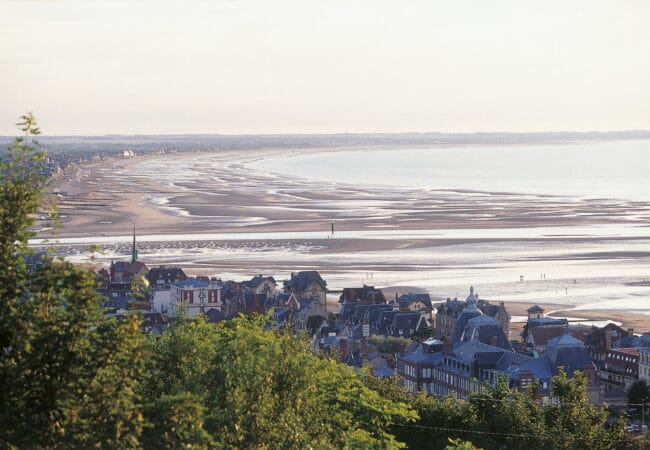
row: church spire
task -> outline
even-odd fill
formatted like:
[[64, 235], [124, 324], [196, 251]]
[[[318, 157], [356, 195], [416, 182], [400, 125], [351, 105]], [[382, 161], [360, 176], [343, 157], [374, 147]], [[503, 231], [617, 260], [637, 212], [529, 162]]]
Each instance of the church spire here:
[[137, 254], [136, 241], [136, 237], [135, 222], [133, 225], [133, 235], [132, 254], [131, 263], [135, 263], [137, 260]]

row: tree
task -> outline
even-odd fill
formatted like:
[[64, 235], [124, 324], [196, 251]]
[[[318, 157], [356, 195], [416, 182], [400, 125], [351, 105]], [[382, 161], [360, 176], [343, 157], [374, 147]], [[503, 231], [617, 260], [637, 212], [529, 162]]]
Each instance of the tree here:
[[191, 321], [180, 321], [151, 345], [152, 363], [145, 396], [151, 399], [150, 411], [156, 412], [149, 420], [159, 429], [163, 429], [160, 420], [169, 421], [169, 397], [187, 395], [188, 407], [195, 415], [192, 424], [195, 431], [207, 432], [216, 443], [226, 447], [249, 448], [286, 448], [327, 447], [394, 448], [400, 445], [388, 430], [393, 423], [414, 421], [417, 416], [403, 404], [386, 399], [364, 386], [360, 378], [345, 366], [333, 360], [319, 357], [309, 350], [307, 341], [290, 334], [266, 329], [269, 317], [265, 316], [238, 317], [214, 326], [198, 318]]
[[26, 136], [16, 140], [0, 163], [0, 272], [0, 423], [0, 447], [89, 447], [93, 446], [132, 447], [137, 443], [144, 424], [135, 387], [141, 378], [144, 358], [142, 337], [137, 319], [133, 318], [122, 322], [104, 321], [99, 306], [100, 300], [93, 277], [68, 263], [44, 256], [29, 270], [24, 260], [32, 254], [27, 246], [34, 214], [40, 205], [41, 168], [43, 153], [34, 149], [28, 139], [39, 132], [32, 114], [27, 114], [19, 125]]
[[643, 409], [640, 407], [647, 407], [650, 400], [650, 388], [644, 380], [636, 380], [630, 387], [627, 393], [627, 399], [628, 405], [636, 408]]

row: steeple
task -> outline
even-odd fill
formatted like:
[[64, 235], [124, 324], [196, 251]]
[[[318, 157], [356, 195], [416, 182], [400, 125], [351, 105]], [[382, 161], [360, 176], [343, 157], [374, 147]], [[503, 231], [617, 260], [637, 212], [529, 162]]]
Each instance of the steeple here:
[[137, 260], [137, 256], [136, 239], [135, 222], [133, 225], [133, 235], [132, 254], [131, 262], [132, 264], [135, 263]]
[[465, 309], [469, 311], [473, 311], [477, 310], [477, 300], [474, 293], [474, 288], [470, 286], [470, 292], [467, 298], [466, 299], [467, 305]]

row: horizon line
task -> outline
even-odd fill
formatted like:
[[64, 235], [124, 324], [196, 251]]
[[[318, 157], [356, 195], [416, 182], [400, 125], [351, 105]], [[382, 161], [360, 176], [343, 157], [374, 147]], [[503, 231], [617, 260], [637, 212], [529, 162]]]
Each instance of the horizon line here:
[[[307, 132], [303, 133], [295, 132], [273, 133], [220, 133], [198, 132], [146, 133], [138, 133], [128, 134], [116, 133], [94, 134], [41, 134], [34, 136], [34, 138], [61, 137], [156, 137], [193, 136], [248, 137], [255, 136], [259, 137], [276, 136], [352, 136], [374, 135], [377, 136], [403, 135], [456, 135], [460, 136], [483, 135], [532, 135], [536, 134], [540, 135], [575, 134], [633, 134], [646, 133], [650, 134], [650, 129], [630, 129], [626, 130], [614, 130], [600, 131], [596, 130], [580, 131], [563, 130], [549, 131], [470, 131], [466, 132], [446, 131], [406, 131], [392, 132], [388, 131], [374, 132], [338, 132], [316, 133]], [[22, 137], [23, 135], [18, 134], [14, 135], [0, 135], [0, 138], [9, 138]]]

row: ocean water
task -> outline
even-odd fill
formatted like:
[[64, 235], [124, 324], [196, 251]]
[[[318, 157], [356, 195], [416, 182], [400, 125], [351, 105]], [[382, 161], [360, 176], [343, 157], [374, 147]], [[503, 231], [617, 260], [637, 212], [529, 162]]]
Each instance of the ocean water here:
[[[177, 234], [138, 236], [140, 258], [148, 264], [175, 264], [191, 268], [188, 272], [242, 280], [262, 272], [285, 280], [293, 270], [320, 270], [332, 290], [365, 284], [423, 288], [436, 298], [465, 297], [472, 284], [483, 298], [503, 300], [574, 305], [576, 317], [580, 309], [624, 310], [650, 314], [650, 280], [650, 221], [646, 222], [650, 200], [650, 140], [612, 142], [589, 142], [562, 144], [495, 145], [334, 151], [248, 152], [228, 162], [209, 153], [176, 153], [173, 164], [164, 158], [110, 172], [121, 183], [150, 177], [170, 187], [169, 192], [147, 194], [142, 201], [188, 220], [205, 220], [180, 204], [168, 201], [177, 193], [212, 194], [224, 185], [262, 197], [275, 188], [292, 193], [291, 185], [299, 185], [298, 192], [333, 183], [378, 188], [389, 199], [399, 199], [404, 189], [418, 189], [433, 197], [438, 189], [455, 191], [454, 195], [482, 202], [486, 197], [470, 191], [515, 193], [510, 198], [561, 196], [558, 215], [573, 218], [575, 202], [606, 198], [631, 210], [609, 222], [580, 221], [511, 227], [482, 225], [417, 229], [385, 229], [368, 228], [337, 232], [335, 239], [383, 239], [426, 240], [430, 243], [416, 248], [380, 249], [354, 252], [341, 248], [327, 250], [329, 222], [322, 231], [284, 232], [248, 231], [245, 225], [269, 222], [265, 216], [210, 218], [216, 225], [221, 220], [239, 225], [239, 232], [225, 233], [196, 233], [180, 228]], [[101, 264], [129, 256], [131, 236], [95, 237], [59, 239], [61, 250], [73, 261], [88, 261], [82, 249], [92, 242], [104, 245], [105, 253], [95, 257]], [[343, 199], [349, 215], [375, 209], [380, 217], [385, 214], [383, 202], [361, 197]], [[301, 198], [297, 207], [329, 211], [338, 204]], [[253, 180], [249, 173], [268, 175]]]
[[646, 201], [650, 200], [650, 140], [632, 140], [631, 141], [587, 142], [560, 144], [531, 144], [439, 147], [410, 149], [355, 150], [340, 152], [300, 154], [284, 157], [259, 160], [249, 165], [256, 169], [313, 179], [344, 183], [443, 190], [467, 190], [542, 195], [568, 196], [574, 198], [608, 198]]

